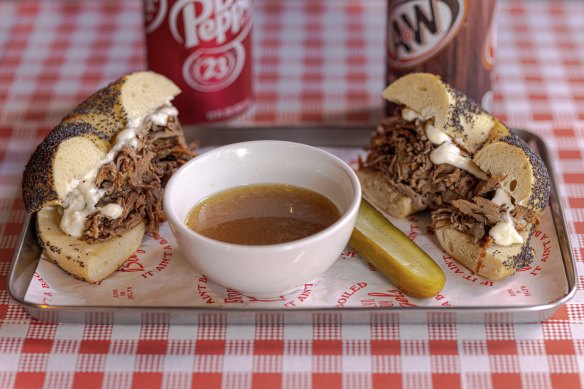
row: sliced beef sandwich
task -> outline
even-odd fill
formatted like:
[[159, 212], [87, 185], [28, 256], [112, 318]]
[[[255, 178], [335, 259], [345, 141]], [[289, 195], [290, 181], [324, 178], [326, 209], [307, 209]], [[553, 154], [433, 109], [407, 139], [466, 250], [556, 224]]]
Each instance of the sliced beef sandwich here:
[[162, 207], [163, 188], [174, 171], [193, 156], [186, 144], [176, 108], [170, 102], [180, 91], [176, 85], [163, 76], [152, 72], [138, 72], [123, 77], [100, 90], [79, 105], [54, 128], [35, 150], [24, 170], [22, 190], [24, 203], [28, 212], [37, 212], [37, 228], [39, 239], [48, 257], [64, 270], [77, 277], [92, 282], [100, 281], [115, 271], [140, 245], [146, 230], [156, 236], [164, 214]]
[[442, 81], [436, 75], [417, 73], [399, 78], [384, 91], [383, 97], [397, 105], [394, 114], [382, 121], [373, 135], [366, 160], [360, 162], [358, 174], [361, 180], [365, 197], [378, 207], [395, 217], [404, 217], [423, 210], [431, 210], [433, 228], [443, 250], [476, 274], [495, 280], [509, 275], [531, 262], [534, 253], [529, 243], [532, 232], [548, 202], [550, 185], [547, 171], [541, 160], [524, 141], [514, 135], [499, 121], [471, 100]]

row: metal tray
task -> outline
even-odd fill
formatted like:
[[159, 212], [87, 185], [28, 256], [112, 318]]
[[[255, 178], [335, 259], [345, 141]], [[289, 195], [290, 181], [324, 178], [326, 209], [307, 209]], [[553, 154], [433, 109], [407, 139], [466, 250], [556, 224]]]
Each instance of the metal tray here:
[[[573, 297], [577, 289], [575, 264], [568, 235], [565, 219], [558, 194], [554, 171], [553, 161], [542, 139], [528, 131], [516, 130], [517, 134], [527, 141], [541, 156], [549, 170], [552, 181], [550, 207], [559, 243], [559, 250], [564, 267], [568, 289], [566, 294], [552, 303], [541, 305], [509, 306], [424, 307], [326, 308], [271, 309], [233, 308], [205, 308], [162, 306], [136, 306], [132, 307], [112, 306], [45, 305], [29, 303], [24, 298], [40, 257], [41, 250], [37, 242], [34, 215], [29, 215], [26, 220], [8, 273], [8, 290], [12, 298], [22, 305], [34, 319], [50, 322], [78, 322], [96, 324], [130, 323], [171, 324], [191, 324], [199, 321], [240, 324], [254, 323], [265, 315], [278, 316], [283, 323], [308, 324], [325, 319], [351, 324], [390, 323], [515, 323], [543, 321], [552, 316], [556, 309]], [[348, 126], [340, 127], [295, 126], [291, 127], [259, 127], [241, 128], [219, 127], [186, 127], [185, 132], [189, 141], [198, 141], [201, 146], [211, 146], [255, 139], [275, 139], [295, 141], [319, 146], [336, 147], [359, 147], [368, 144], [372, 128]]]

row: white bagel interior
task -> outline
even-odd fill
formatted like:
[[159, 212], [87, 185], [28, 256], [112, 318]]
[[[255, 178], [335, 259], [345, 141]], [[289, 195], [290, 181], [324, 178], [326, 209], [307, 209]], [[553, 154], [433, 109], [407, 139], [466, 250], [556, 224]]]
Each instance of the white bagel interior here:
[[101, 164], [106, 152], [102, 147], [98, 147], [96, 142], [87, 137], [73, 137], [62, 142], [59, 146], [54, 156], [53, 168], [54, 178], [54, 188], [60, 200], [64, 200], [68, 193], [73, 189], [71, 184], [77, 182], [85, 176], [89, 172], [98, 168]]
[[378, 208], [397, 218], [403, 218], [416, 212], [411, 199], [395, 190], [385, 177], [381, 173], [364, 170], [358, 170], [357, 175], [363, 188], [363, 196], [370, 202]]
[[495, 125], [495, 119], [488, 113], [483, 110], [475, 103], [443, 82], [438, 76], [426, 73], [413, 73], [400, 78], [388, 86], [383, 93], [383, 97], [389, 101], [409, 108], [417, 112], [427, 119], [433, 119], [435, 128], [439, 128], [450, 136], [453, 140], [463, 143], [469, 151], [474, 152], [486, 141], [490, 138], [493, 130], [502, 131], [501, 127]]
[[123, 110], [127, 115], [130, 120], [139, 120], [163, 105], [168, 104], [170, 99], [180, 93], [180, 89], [175, 84], [165, 77], [159, 74], [152, 72], [138, 72], [128, 76], [121, 91], [121, 102]]

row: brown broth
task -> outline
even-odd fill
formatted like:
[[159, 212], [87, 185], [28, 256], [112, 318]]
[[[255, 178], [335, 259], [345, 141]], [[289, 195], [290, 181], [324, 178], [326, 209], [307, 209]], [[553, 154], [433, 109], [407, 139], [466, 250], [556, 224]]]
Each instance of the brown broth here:
[[255, 184], [228, 189], [213, 195], [196, 204], [187, 216], [186, 225], [191, 229], [207, 237], [224, 242], [247, 245], [264, 245], [288, 242], [312, 235], [330, 226], [340, 218], [339, 210], [328, 198], [316, 192], [295, 186], [280, 184]]

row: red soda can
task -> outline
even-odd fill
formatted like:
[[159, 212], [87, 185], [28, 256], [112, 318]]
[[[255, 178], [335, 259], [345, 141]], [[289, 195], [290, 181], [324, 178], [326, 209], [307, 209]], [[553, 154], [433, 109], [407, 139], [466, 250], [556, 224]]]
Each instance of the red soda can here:
[[252, 50], [251, 46], [252, 10], [252, 0], [144, 0], [144, 9], [148, 68], [162, 74], [173, 80], [183, 91], [172, 103], [179, 109], [181, 122], [185, 124], [206, 123], [224, 120], [239, 114], [246, 110], [252, 103]]
[[496, 0], [388, 0], [387, 17], [387, 78], [388, 84], [400, 77], [411, 72], [427, 72], [440, 75], [442, 79], [488, 109], [492, 109], [491, 71], [495, 62], [496, 34], [495, 14]]

